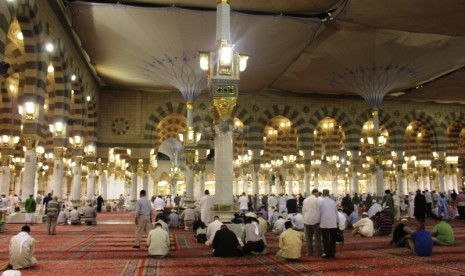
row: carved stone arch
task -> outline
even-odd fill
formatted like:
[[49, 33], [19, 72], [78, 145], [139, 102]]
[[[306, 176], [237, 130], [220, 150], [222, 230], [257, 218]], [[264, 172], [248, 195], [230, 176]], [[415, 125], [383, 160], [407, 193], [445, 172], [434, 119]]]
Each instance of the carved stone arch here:
[[[379, 113], [379, 123], [386, 128], [388, 132], [391, 145], [390, 149], [395, 151], [400, 150], [403, 146], [403, 133], [399, 133], [398, 129], [398, 125], [390, 113], [380, 110]], [[357, 130], [356, 136], [358, 141], [360, 141], [363, 125], [369, 120], [373, 118], [371, 109], [367, 109], [361, 113], [357, 118], [355, 122], [355, 126]]]
[[411, 111], [404, 116], [399, 123], [400, 129], [402, 129], [402, 134], [403, 136], [407, 127], [411, 122], [416, 120], [426, 125], [430, 129], [432, 137], [431, 142], [432, 140], [432, 150], [437, 151], [444, 150], [445, 142], [445, 138], [442, 134], [442, 137], [438, 137], [438, 132], [439, 128], [434, 118], [429, 114], [423, 111]]
[[447, 115], [443, 120], [439, 127], [438, 133], [440, 130], [444, 137], [444, 148], [446, 153], [453, 151], [455, 155], [458, 151], [459, 147], [458, 143], [460, 134], [463, 128], [465, 128], [465, 113], [459, 112], [454, 112]]
[[18, 1], [0, 1], [0, 10], [2, 10], [2, 15], [0, 18], [0, 60], [5, 60], [4, 56], [7, 43], [7, 36], [11, 22], [16, 15], [16, 10], [18, 9], [18, 5], [19, 5]]
[[170, 138], [179, 139], [178, 135], [187, 129], [187, 118], [180, 113], [176, 112], [171, 112], [173, 113], [168, 114], [161, 119], [157, 125], [154, 131], [154, 148], [157, 153], [160, 146], [166, 139]]
[[[324, 107], [313, 114], [309, 121], [309, 126], [311, 130], [314, 130], [316, 129], [319, 122], [324, 118], [329, 117], [334, 119], [343, 127], [346, 137], [346, 147], [349, 149], [353, 149], [359, 146], [360, 139], [357, 140], [357, 129], [349, 118], [346, 113], [339, 109], [334, 107]], [[312, 131], [308, 134], [312, 142], [313, 147], [314, 136], [314, 132]]]
[[148, 141], [154, 146], [157, 151], [160, 144], [159, 137], [157, 137], [155, 132], [158, 125], [164, 118], [170, 114], [174, 113], [183, 114], [186, 107], [185, 103], [181, 102], [177, 103], [170, 102], [166, 102], [166, 103], [155, 108], [155, 109], [151, 115], [149, 115], [144, 128], [144, 139]]

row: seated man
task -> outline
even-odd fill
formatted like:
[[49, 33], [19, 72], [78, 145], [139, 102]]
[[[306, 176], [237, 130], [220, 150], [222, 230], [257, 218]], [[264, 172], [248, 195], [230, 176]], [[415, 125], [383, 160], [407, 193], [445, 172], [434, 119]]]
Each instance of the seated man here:
[[404, 247], [408, 244], [406, 242], [407, 240], [407, 236], [411, 234], [412, 230], [408, 227], [408, 219], [406, 218], [402, 218], [400, 222], [396, 227], [393, 232], [393, 236], [391, 242], [392, 243], [398, 247]]
[[350, 214], [348, 218], [347, 227], [348, 229], [352, 229], [354, 224], [360, 220], [359, 214], [357, 209], [356, 211], [355, 208]]
[[258, 224], [258, 220], [253, 217], [247, 217], [246, 224], [242, 233], [242, 241], [244, 245], [242, 251], [246, 254], [250, 253], [255, 254], [266, 254], [266, 242], [265, 235], [260, 228]]
[[425, 230], [424, 226], [422, 223], [418, 223], [417, 226], [416, 231], [411, 234], [407, 238], [408, 245], [413, 251], [416, 255], [421, 256], [431, 256], [432, 253], [433, 243], [432, 237], [430, 232], [426, 231]]
[[363, 211], [362, 218], [352, 226], [355, 228], [353, 229], [352, 234], [354, 236], [358, 234], [359, 234], [364, 237], [372, 237], [374, 234], [374, 225], [372, 220], [368, 217], [368, 213]]
[[281, 216], [279, 216], [278, 220], [274, 223], [272, 231], [274, 234], [279, 235], [283, 232], [284, 224], [287, 221]]
[[90, 204], [84, 209], [83, 214], [83, 215], [86, 225], [96, 225], [96, 220], [97, 212], [95, 208], [91, 206], [93, 205], [91, 204]]
[[58, 215], [57, 222], [58, 225], [68, 225], [68, 212], [65, 205], [62, 205], [62, 207]]
[[213, 255], [216, 257], [229, 257], [242, 256], [242, 253], [238, 239], [234, 232], [228, 229], [227, 225], [221, 225], [220, 229], [215, 234], [212, 244], [213, 250], [214, 248]]
[[212, 243], [216, 233], [221, 227], [223, 224], [220, 220], [218, 216], [214, 216], [214, 221], [209, 224], [207, 228], [206, 235], [207, 241], [204, 243], [208, 246], [212, 246]]
[[80, 215], [78, 211], [78, 207], [76, 205], [70, 213], [70, 217], [71, 225], [80, 225], [81, 223], [80, 219]]
[[148, 252], [149, 256], [156, 257], [160, 257], [162, 258], [168, 255], [170, 250], [170, 240], [168, 232], [164, 230], [159, 222], [155, 222], [155, 228], [150, 231], [147, 238], [146, 243], [148, 248]]
[[381, 236], [386, 236], [391, 234], [393, 230], [393, 219], [390, 213], [384, 210], [380, 213], [380, 217], [378, 221], [378, 235]]
[[193, 230], [193, 225], [197, 218], [198, 217], [196, 212], [191, 206], [187, 206], [181, 214], [180, 217], [184, 222], [184, 227], [186, 231], [190, 231]]
[[305, 236], [303, 232], [294, 230], [293, 225], [291, 221], [286, 221], [284, 225], [286, 230], [280, 234], [279, 239], [279, 250], [276, 255], [281, 258], [288, 260], [298, 260], [301, 256], [301, 250], [303, 241], [305, 241]]
[[9, 259], [9, 263], [12, 267], [14, 269], [28, 268], [37, 264], [37, 259], [33, 256], [35, 249], [35, 240], [29, 234], [30, 230], [29, 226], [26, 225], [21, 228], [21, 232], [11, 238], [10, 245]]
[[168, 233], [169, 233], [169, 228], [168, 224], [164, 221], [164, 217], [165, 217], [163, 213], [157, 213], [156, 218], [156, 222], [155, 220], [154, 224], [156, 223], [160, 223], [160, 224], [164, 230]]
[[170, 215], [168, 217], [169, 223], [169, 227], [172, 228], [179, 228], [180, 224], [180, 217], [179, 215], [174, 208], [171, 211]]
[[439, 222], [433, 227], [432, 233], [434, 244], [437, 245], [450, 246], [454, 245], [455, 238], [453, 230], [450, 224], [445, 221], [444, 221], [442, 216], [438, 216], [435, 220]]

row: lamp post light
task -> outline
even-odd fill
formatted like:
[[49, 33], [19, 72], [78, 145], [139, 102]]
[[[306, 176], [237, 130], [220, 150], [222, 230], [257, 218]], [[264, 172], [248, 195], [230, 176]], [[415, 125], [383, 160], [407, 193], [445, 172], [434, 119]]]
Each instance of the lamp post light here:
[[281, 159], [275, 159], [270, 161], [275, 177], [275, 192], [278, 193], [283, 193], [284, 195], [284, 185], [282, 185], [281, 180], [281, 167], [283, 164], [283, 160]]
[[270, 181], [272, 173], [271, 166], [271, 164], [269, 163], [262, 163], [264, 164], [260, 164], [260, 167], [263, 172], [265, 176], [266, 181], [267, 181], [264, 186], [264, 193], [266, 194], [270, 194], [271, 183]]
[[[179, 134], [179, 138], [184, 147], [184, 156], [186, 164], [185, 178], [186, 182], [186, 193], [184, 202], [189, 206], [193, 206], [194, 202], [194, 168], [198, 163], [198, 158], [197, 145], [201, 138], [201, 132], [195, 132], [192, 126], [188, 126], [187, 132]], [[192, 108], [188, 108], [188, 112], [193, 109]], [[192, 114], [187, 117], [192, 118]], [[173, 192], [174, 196], [177, 192]]]
[[86, 190], [87, 198], [87, 204], [92, 203], [92, 200], [96, 193], [95, 190], [95, 181], [96, 175], [95, 171], [96, 167], [96, 159], [95, 155], [96, 151], [95, 145], [92, 143], [88, 143], [84, 148], [84, 152], [85, 156], [84, 156], [87, 168], [87, 192]]
[[374, 135], [366, 139], [371, 149], [371, 155], [373, 159], [376, 172], [376, 192], [377, 196], [382, 196], [384, 193], [384, 175], [382, 163], [384, 158], [385, 150], [385, 145], [387, 141], [387, 138], [379, 132], [379, 123], [377, 115], [378, 111], [377, 110], [372, 112], [377, 114], [374, 117]]
[[72, 182], [72, 188], [71, 195], [72, 201], [73, 206], [80, 206], [81, 190], [81, 168], [83, 156], [83, 151], [82, 144], [83, 146], [83, 141], [80, 135], [75, 135], [69, 138], [69, 142], [72, 147], [72, 164], [71, 162], [73, 179]]
[[220, 215], [225, 220], [233, 217], [236, 207], [233, 201], [233, 139], [232, 114], [237, 102], [239, 87], [240, 73], [246, 69], [248, 56], [236, 52], [230, 37], [230, 9], [229, 0], [217, 0], [217, 10], [216, 35], [217, 47], [215, 52], [199, 52], [200, 67], [206, 72], [215, 123], [215, 183], [215, 195], [216, 203], [213, 207], [213, 211]]

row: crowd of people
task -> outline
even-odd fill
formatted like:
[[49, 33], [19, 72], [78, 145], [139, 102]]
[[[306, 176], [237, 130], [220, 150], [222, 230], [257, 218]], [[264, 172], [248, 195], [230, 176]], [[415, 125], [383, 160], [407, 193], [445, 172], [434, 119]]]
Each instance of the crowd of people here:
[[[301, 249], [304, 244], [307, 257], [313, 255], [328, 259], [335, 259], [337, 246], [344, 232], [361, 237], [387, 236], [393, 246], [410, 248], [417, 256], [431, 256], [434, 246], [453, 246], [455, 242], [454, 230], [448, 222], [453, 219], [465, 220], [465, 191], [444, 193], [417, 191], [412, 200], [412, 194], [405, 197], [387, 190], [382, 198], [367, 194], [358, 195], [357, 193], [336, 198], [326, 189], [320, 191], [314, 188], [309, 196], [281, 194], [277, 196], [273, 194], [258, 196], [242, 195], [235, 197], [238, 211], [231, 220], [214, 215], [211, 207], [215, 204], [215, 199], [207, 189], [196, 205], [182, 205], [182, 199], [177, 196], [168, 200], [172, 203], [167, 204], [167, 198], [159, 196], [147, 197], [145, 190], [141, 190], [134, 208], [134, 220], [136, 227], [134, 249], [140, 249], [142, 237], [145, 231], [148, 256], [161, 258], [169, 255], [171, 241], [169, 234], [170, 228], [182, 228], [186, 231], [192, 231], [197, 242], [201, 242], [213, 249], [213, 256], [220, 257], [243, 256], [249, 254], [267, 254], [266, 234], [278, 235], [279, 249], [275, 256], [283, 260], [295, 261], [301, 258]], [[15, 270], [35, 265], [38, 261], [33, 257], [35, 241], [30, 234], [34, 221], [33, 216], [38, 208], [43, 209], [47, 220], [47, 230], [49, 235], [56, 235], [56, 225], [80, 225], [81, 221], [89, 225], [96, 225], [98, 213], [102, 211], [104, 200], [97, 197], [95, 201], [80, 207], [69, 208], [60, 202], [56, 196], [49, 194], [41, 199], [35, 198], [31, 194], [25, 201], [24, 207], [26, 213], [25, 224], [17, 235], [11, 238], [10, 247], [10, 266]], [[435, 219], [436, 223], [430, 232], [425, 229], [426, 219]], [[125, 198], [122, 194], [117, 208], [123, 210]], [[169, 214], [164, 213], [171, 206]]]

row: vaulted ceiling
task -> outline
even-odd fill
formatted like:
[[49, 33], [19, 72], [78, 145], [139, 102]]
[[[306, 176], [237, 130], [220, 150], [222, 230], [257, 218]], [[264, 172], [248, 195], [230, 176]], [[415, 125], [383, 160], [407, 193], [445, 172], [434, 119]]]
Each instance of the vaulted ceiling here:
[[[315, 93], [352, 95], [365, 98], [369, 103], [381, 101], [385, 95], [407, 100], [465, 103], [465, 69], [465, 6], [465, 0], [396, 0], [384, 1], [362, 0], [231, 0], [231, 37], [236, 51], [250, 55], [247, 69], [241, 74], [240, 93], [257, 93], [300, 94]], [[203, 89], [206, 85], [204, 72], [198, 67], [198, 51], [214, 50], [216, 43], [215, 38], [216, 0], [126, 1], [70, 1], [62, 0], [65, 8], [62, 15], [68, 19], [74, 32], [103, 86], [107, 89], [122, 88], [130, 90], [148, 89], [179, 90], [188, 88]]]

